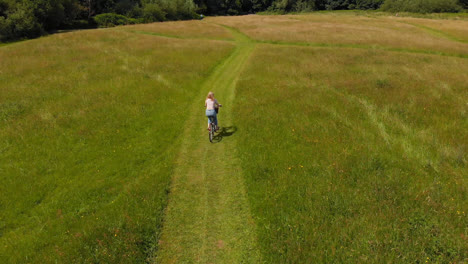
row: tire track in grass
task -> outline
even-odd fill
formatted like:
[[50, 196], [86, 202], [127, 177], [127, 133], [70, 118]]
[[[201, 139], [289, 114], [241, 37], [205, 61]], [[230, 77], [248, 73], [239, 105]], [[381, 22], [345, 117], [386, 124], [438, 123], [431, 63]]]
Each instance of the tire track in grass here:
[[[255, 225], [252, 219], [246, 195], [242, 173], [236, 153], [236, 131], [231, 112], [235, 94], [235, 88], [237, 80], [255, 47], [255, 43], [251, 42], [248, 38], [237, 32], [232, 32], [236, 39], [237, 46], [233, 52], [213, 73], [204, 83], [200, 93], [191, 107], [191, 114], [184, 130], [183, 142], [177, 162], [177, 166], [173, 179], [161, 237], [156, 254], [152, 260], [157, 263], [260, 263], [260, 254], [257, 247]], [[215, 139], [214, 143], [209, 142], [206, 128], [207, 122], [204, 113], [204, 99], [208, 91], [213, 91], [222, 105], [219, 117], [221, 131]]]
[[430, 27], [416, 23], [412, 22], [403, 21], [399, 21], [399, 23], [410, 25], [420, 29], [424, 31], [433, 36], [445, 39], [462, 43], [468, 43], [468, 41], [458, 38], [446, 32]]
[[[273, 45], [295, 47], [307, 47], [321, 49], [321, 48], [336, 49], [353, 49], [376, 50], [391, 52], [414, 54], [430, 55], [448, 57], [454, 57], [459, 58], [468, 59], [468, 54], [460, 53], [456, 53], [441, 51], [429, 50], [413, 48], [402, 48], [386, 46], [374, 45], [359, 44], [331, 43], [307, 42], [288, 42], [284, 41], [264, 40], [252, 40], [250, 41], [258, 44], [269, 45]], [[184, 38], [175, 36], [165, 35], [160, 34], [141, 31], [128, 31], [135, 34], [141, 34], [152, 35], [158, 37], [172, 38], [183, 39], [195, 39], [216, 40], [218, 39], [200, 38], [196, 38], [190, 37]], [[225, 41], [232, 42], [231, 40], [227, 40], [219, 39], [219, 41]], [[230, 29], [235, 29], [227, 26], [223, 27]]]

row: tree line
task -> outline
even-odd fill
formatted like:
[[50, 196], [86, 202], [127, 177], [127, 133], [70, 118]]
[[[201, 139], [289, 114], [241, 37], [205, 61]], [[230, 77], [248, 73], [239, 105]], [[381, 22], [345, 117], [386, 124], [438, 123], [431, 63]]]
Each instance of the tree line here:
[[468, 8], [468, 0], [0, 0], [0, 41], [27, 38], [33, 38], [58, 29], [69, 29], [139, 23], [145, 23], [158, 21], [191, 19], [198, 18], [200, 14], [209, 15], [239, 15], [256, 13], [266, 11], [277, 13], [302, 12], [321, 10], [380, 9], [384, 11], [429, 13], [436, 12], [458, 12]]

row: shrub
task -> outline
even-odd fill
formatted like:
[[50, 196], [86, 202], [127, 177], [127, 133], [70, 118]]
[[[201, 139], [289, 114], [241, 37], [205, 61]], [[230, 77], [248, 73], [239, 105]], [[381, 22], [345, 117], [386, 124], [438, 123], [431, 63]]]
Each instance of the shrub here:
[[145, 23], [145, 21], [141, 18], [128, 18], [128, 24], [136, 24]]
[[124, 25], [128, 24], [128, 18], [125, 16], [113, 13], [103, 13], [105, 14], [101, 14], [94, 17], [94, 20], [98, 26], [99, 27], [111, 27], [119, 25]]
[[459, 4], [458, 0], [386, 0], [382, 6], [382, 10], [386, 11], [395, 12], [403, 12], [426, 13], [454, 12], [461, 12], [461, 7]]

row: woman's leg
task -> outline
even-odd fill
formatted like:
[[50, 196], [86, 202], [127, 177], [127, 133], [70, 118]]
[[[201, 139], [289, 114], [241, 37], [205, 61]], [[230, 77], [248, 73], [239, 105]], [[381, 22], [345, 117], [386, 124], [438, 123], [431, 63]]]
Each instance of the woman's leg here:
[[215, 125], [216, 123], [216, 114], [214, 110], [206, 110], [206, 115], [208, 118], [208, 130], [210, 127], [210, 117], [214, 119], [215, 119]]

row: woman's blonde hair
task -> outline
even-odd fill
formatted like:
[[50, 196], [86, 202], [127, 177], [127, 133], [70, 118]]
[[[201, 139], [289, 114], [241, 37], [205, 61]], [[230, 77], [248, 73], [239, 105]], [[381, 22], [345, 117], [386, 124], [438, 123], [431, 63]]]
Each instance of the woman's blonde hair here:
[[214, 100], [214, 93], [210, 91], [207, 96], [207, 100], [209, 98], [213, 100]]

